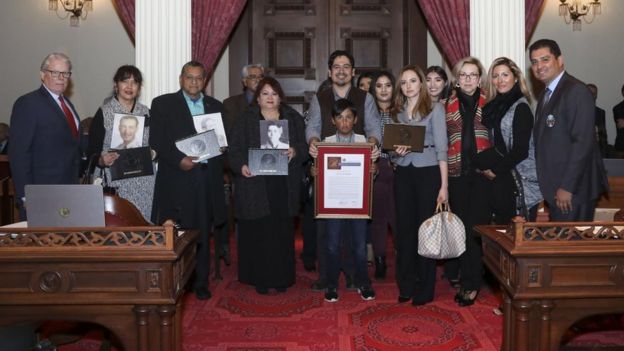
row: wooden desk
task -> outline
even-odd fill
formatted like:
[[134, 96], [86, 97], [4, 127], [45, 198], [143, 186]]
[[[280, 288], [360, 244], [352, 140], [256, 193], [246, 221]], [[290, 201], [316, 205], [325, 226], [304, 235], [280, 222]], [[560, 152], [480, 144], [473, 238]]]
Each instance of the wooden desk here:
[[60, 320], [83, 321], [100, 324], [113, 332], [126, 351], [181, 350], [181, 300], [185, 285], [195, 265], [195, 251], [196, 231], [178, 232], [170, 222], [163, 227], [135, 227], [59, 229], [46, 228], [22, 229], [0, 228], [5, 234], [0, 234], [0, 325], [27, 321]]
[[502, 351], [542, 351], [559, 349], [562, 336], [574, 322], [592, 315], [624, 312], [624, 222], [549, 223], [526, 223], [515, 220], [509, 227], [499, 226], [475, 226], [476, 230], [482, 234], [484, 262], [500, 283], [504, 294], [504, 322]]

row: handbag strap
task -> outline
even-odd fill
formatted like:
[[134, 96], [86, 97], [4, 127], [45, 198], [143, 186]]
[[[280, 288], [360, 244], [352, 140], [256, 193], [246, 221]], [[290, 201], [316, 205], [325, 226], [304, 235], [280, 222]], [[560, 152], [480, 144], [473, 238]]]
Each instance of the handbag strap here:
[[95, 153], [90, 156], [88, 162], [87, 166], [85, 169], [82, 179], [81, 183], [84, 184], [88, 184], [90, 179], [89, 175], [93, 173], [94, 171], [95, 165], [94, 161], [96, 158], [99, 159], [99, 154]]
[[435, 214], [436, 212], [436, 214], [440, 212], [447, 212], [451, 213], [450, 205], [447, 200], [447, 202], [438, 203], [436, 206]]

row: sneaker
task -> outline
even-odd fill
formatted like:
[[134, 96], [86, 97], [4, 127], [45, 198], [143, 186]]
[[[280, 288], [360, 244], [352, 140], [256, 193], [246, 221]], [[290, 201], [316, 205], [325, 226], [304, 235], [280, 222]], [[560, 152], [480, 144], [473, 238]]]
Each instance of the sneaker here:
[[327, 302], [334, 303], [332, 302], [337, 302], [339, 299], [337, 292], [335, 288], [328, 288], [325, 294], [324, 300]]
[[323, 281], [319, 280], [316, 281], [311, 284], [311, 290], [316, 291], [322, 291], [326, 290], [327, 287], [327, 283]]
[[375, 294], [374, 290], [370, 287], [367, 287], [363, 286], [358, 289], [358, 291], [362, 299], [367, 301], [376, 299], [375, 298]]

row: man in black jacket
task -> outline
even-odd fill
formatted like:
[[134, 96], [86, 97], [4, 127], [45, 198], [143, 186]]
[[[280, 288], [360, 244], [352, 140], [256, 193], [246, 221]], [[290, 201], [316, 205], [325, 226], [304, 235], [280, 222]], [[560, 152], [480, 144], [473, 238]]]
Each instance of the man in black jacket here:
[[153, 100], [151, 110], [152, 117], [149, 143], [158, 155], [159, 167], [156, 178], [152, 221], [159, 224], [169, 219], [175, 220], [183, 228], [194, 228], [200, 231], [197, 250], [197, 262], [195, 274], [194, 290], [198, 299], [207, 299], [211, 297], [208, 287], [208, 280], [210, 264], [210, 248], [209, 235], [213, 227], [224, 225], [226, 217], [223, 182], [223, 155], [200, 162], [195, 162], [196, 157], [187, 156], [175, 147], [176, 140], [196, 134], [192, 116], [214, 113], [222, 113], [222, 104], [214, 98], [204, 95], [202, 91], [206, 82], [206, 70], [201, 62], [191, 61], [183, 66], [179, 79], [181, 88], [178, 92], [162, 95]]

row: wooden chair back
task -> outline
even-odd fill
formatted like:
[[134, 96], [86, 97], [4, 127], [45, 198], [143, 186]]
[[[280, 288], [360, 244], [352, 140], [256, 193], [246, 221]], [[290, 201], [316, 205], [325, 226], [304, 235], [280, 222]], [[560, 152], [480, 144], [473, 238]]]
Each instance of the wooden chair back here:
[[108, 228], [110, 226], [115, 227], [138, 226], [149, 226], [150, 222], [146, 221], [138, 209], [129, 201], [116, 195], [104, 194], [105, 210], [105, 223]]

